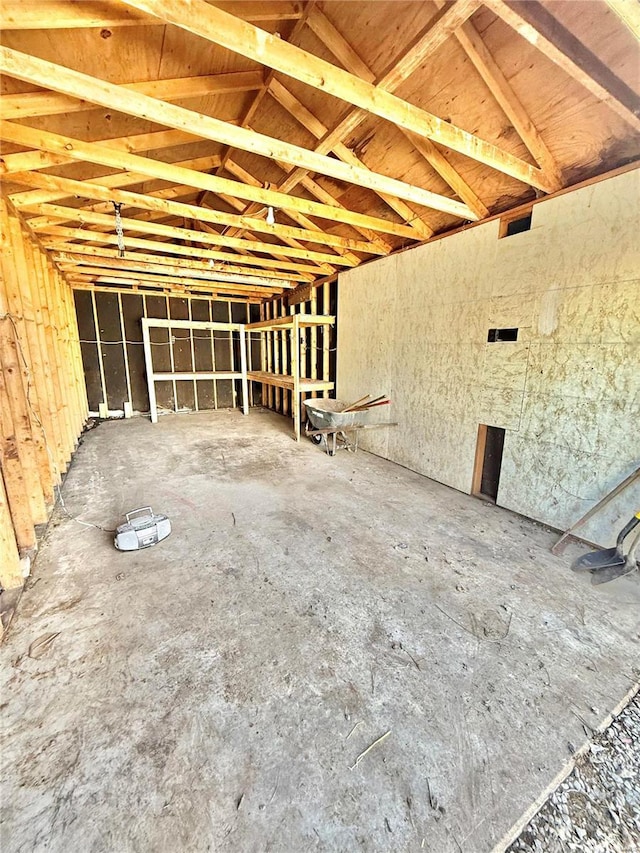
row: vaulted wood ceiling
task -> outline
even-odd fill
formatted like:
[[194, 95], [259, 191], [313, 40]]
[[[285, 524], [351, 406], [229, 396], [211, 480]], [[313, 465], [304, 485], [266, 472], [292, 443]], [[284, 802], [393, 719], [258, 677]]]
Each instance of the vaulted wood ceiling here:
[[[382, 256], [640, 158], [640, 5], [634, 0], [526, 0], [387, 1], [193, 0], [6, 0], [0, 5], [3, 145], [0, 168], [3, 190], [73, 287], [105, 287], [228, 294], [253, 300], [272, 297], [305, 282], [317, 281], [376, 256]], [[115, 205], [120, 206], [125, 256], [118, 248]]]

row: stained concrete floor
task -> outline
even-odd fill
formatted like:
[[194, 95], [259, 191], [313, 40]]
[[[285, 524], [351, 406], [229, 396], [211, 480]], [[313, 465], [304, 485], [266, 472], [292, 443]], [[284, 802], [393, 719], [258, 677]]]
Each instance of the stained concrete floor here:
[[[592, 727], [613, 708], [638, 677], [640, 582], [633, 576], [597, 589], [568, 569], [574, 550], [559, 559], [548, 553], [555, 534], [504, 510], [480, 502], [364, 452], [328, 457], [309, 442], [293, 443], [285, 419], [266, 413], [222, 412], [103, 424], [85, 436], [63, 489], [68, 510], [86, 521], [112, 527], [126, 510], [148, 503], [172, 517], [173, 536], [149, 551], [116, 553], [109, 534], [77, 524], [57, 510], [1, 652], [2, 729], [2, 853], [25, 851], [117, 851], [123, 853], [226, 851], [489, 851], [558, 773]], [[39, 656], [29, 657], [30, 644], [47, 634], [57, 634]], [[358, 761], [358, 756], [386, 732], [391, 733]]]

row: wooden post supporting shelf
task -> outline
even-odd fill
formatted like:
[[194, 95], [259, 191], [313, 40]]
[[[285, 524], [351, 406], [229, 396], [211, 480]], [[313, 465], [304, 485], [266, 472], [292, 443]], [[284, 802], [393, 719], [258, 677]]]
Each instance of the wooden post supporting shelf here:
[[[327, 328], [335, 324], [335, 316], [329, 315], [295, 314], [285, 315], [249, 324], [245, 328], [250, 332], [260, 332], [265, 334], [268, 343], [272, 333], [282, 333], [283, 340], [290, 339], [290, 373], [280, 373], [249, 370], [247, 379], [292, 393], [292, 410], [294, 437], [298, 441], [301, 435], [302, 405], [302, 395], [309, 392], [320, 391], [327, 393], [334, 389], [334, 383], [325, 378], [306, 378], [301, 375], [300, 329], [316, 329], [321, 326]], [[286, 371], [286, 359], [281, 363]]]

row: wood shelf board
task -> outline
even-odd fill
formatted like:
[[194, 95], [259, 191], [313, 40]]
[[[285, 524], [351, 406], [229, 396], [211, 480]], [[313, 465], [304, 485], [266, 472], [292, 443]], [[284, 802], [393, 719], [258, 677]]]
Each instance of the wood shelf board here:
[[[285, 374], [276, 374], [260, 371], [249, 371], [247, 375], [249, 380], [290, 390], [294, 390], [294, 380], [293, 376]], [[334, 382], [315, 379], [310, 379], [300, 378], [299, 383], [299, 392], [306, 392], [326, 390], [334, 390]]]
[[259, 321], [254, 323], [246, 324], [245, 328], [249, 331], [264, 331], [290, 329], [295, 327], [302, 328], [324, 325], [333, 325], [335, 322], [335, 315], [305, 315], [299, 314], [275, 318], [271, 320]]

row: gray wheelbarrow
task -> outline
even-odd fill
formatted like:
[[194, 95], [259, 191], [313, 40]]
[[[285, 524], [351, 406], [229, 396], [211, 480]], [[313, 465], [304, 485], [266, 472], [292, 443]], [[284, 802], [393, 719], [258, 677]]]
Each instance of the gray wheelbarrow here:
[[350, 405], [339, 400], [327, 399], [310, 399], [303, 401], [307, 416], [305, 427], [305, 435], [310, 438], [313, 443], [323, 446], [328, 455], [334, 456], [338, 449], [345, 449], [351, 452], [356, 452], [358, 447], [358, 436], [360, 430], [396, 426], [398, 423], [384, 422], [369, 422], [369, 412], [357, 411], [348, 412], [342, 411]]

